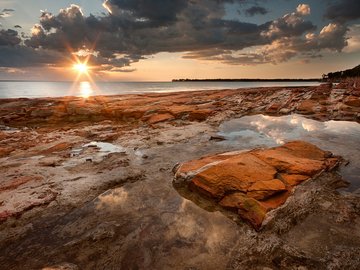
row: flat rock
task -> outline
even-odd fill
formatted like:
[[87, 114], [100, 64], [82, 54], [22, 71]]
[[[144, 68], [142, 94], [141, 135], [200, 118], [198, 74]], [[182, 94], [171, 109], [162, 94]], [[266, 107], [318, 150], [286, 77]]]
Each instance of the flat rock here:
[[[256, 182], [273, 180], [275, 178], [276, 170], [255, 156], [249, 153], [242, 154], [229, 158], [224, 161], [217, 162], [213, 165], [203, 167], [192, 179], [191, 184], [192, 188], [209, 195], [214, 198], [221, 199], [226, 194], [235, 191], [247, 192]], [[261, 174], [257, 173], [261, 171]]]
[[13, 190], [17, 188], [22, 185], [32, 181], [42, 181], [43, 179], [41, 176], [37, 175], [29, 175], [25, 176], [21, 176], [12, 178], [6, 181], [2, 180], [0, 184], [0, 193], [7, 190]]
[[301, 113], [306, 115], [311, 114], [313, 114], [315, 111], [317, 105], [318, 107], [318, 102], [317, 102], [313, 100], [304, 100], [298, 105], [297, 110]]
[[8, 156], [8, 155], [16, 149], [9, 147], [8, 147], [0, 147], [0, 158]]
[[237, 212], [241, 218], [248, 222], [256, 229], [260, 228], [267, 212], [278, 207], [284, 203], [295, 186], [318, 175], [324, 171], [333, 169], [340, 161], [340, 157], [333, 157], [331, 153], [320, 149], [314, 145], [301, 141], [293, 141], [278, 147], [267, 149], [257, 149], [245, 152], [233, 152], [204, 157], [200, 159], [186, 162], [176, 167], [174, 181], [175, 185], [185, 184], [189, 190], [199, 193], [216, 202], [223, 207]]
[[210, 109], [199, 109], [197, 110], [193, 110], [193, 111], [189, 113], [188, 119], [191, 121], [205, 121], [209, 116], [213, 114], [214, 111]]
[[63, 143], [59, 143], [49, 148], [42, 151], [41, 154], [50, 154], [55, 152], [59, 152], [67, 150], [71, 148], [73, 144], [66, 142], [61, 142]]
[[[79, 97], [3, 100], [0, 105], [0, 124], [15, 126], [25, 126], [34, 127], [64, 125], [75, 125], [82, 122], [87, 123], [101, 122], [107, 120], [125, 123], [132, 126], [139, 126], [151, 119], [150, 124], [175, 120], [192, 121], [205, 121], [220, 117], [225, 113], [229, 111], [235, 112], [262, 113], [273, 115], [286, 114], [292, 111], [310, 116], [316, 119], [337, 119], [338, 115], [336, 108], [341, 105], [346, 105], [356, 111], [360, 108], [359, 104], [360, 89], [353, 84], [344, 83], [342, 90], [338, 85], [335, 90], [329, 85], [322, 85], [314, 87], [303, 87], [290, 89], [279, 87], [270, 87], [236, 90], [195, 91], [190, 93], [168, 93], [154, 94], [90, 97], [85, 100]], [[358, 121], [357, 114], [345, 116], [354, 121]]]
[[349, 106], [356, 107], [360, 107], [360, 99], [356, 96], [350, 96], [345, 100], [344, 104], [345, 104]]
[[168, 113], [163, 113], [165, 114], [155, 114], [150, 117], [148, 121], [150, 124], [154, 124], [167, 121], [175, 118], [174, 117], [174, 116]]

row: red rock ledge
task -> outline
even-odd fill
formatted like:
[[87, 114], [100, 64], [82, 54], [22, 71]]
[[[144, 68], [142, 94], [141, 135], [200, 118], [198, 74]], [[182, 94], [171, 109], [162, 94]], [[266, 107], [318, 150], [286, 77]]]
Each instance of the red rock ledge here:
[[278, 147], [267, 149], [257, 149], [246, 152], [232, 152], [205, 157], [183, 163], [177, 168], [174, 179], [175, 183], [186, 183], [190, 190], [194, 191], [213, 199], [224, 208], [235, 211], [239, 214], [242, 219], [248, 222], [256, 229], [260, 229], [267, 212], [280, 206], [286, 201], [294, 187], [304, 181], [317, 176], [324, 171], [332, 170], [340, 161], [340, 157], [333, 157], [330, 152], [324, 151], [309, 143], [301, 141], [294, 141]]

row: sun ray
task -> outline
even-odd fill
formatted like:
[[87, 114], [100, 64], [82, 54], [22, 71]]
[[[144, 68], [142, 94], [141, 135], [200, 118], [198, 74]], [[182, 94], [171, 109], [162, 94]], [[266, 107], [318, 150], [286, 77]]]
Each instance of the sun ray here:
[[[83, 97], [84, 101], [91, 96], [96, 95], [101, 95], [101, 91], [97, 86], [95, 81], [92, 77], [94, 70], [96, 70], [96, 66], [89, 65], [90, 59], [94, 54], [90, 53], [83, 55], [78, 54], [79, 50], [75, 51], [68, 43], [66, 47], [72, 59], [71, 60], [72, 64], [71, 69], [77, 73], [70, 90], [70, 96], [79, 96]], [[99, 36], [97, 36], [95, 41], [92, 46], [87, 50], [90, 52], [95, 52], [96, 43]]]

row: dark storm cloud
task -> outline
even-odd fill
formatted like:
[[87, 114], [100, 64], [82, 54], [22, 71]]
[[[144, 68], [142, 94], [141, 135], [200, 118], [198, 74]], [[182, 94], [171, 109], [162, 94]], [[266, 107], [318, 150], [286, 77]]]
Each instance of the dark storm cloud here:
[[175, 22], [177, 19], [177, 15], [187, 6], [189, 1], [185, 0], [159, 0], [155, 1], [137, 0], [106, 0], [104, 4], [105, 6], [109, 7], [114, 15], [118, 15], [121, 13], [128, 12], [132, 16], [139, 20], [143, 20], [148, 21], [152, 25], [166, 25]]
[[337, 21], [340, 22], [345, 22], [353, 20], [358, 19], [360, 18], [360, 1], [358, 0], [338, 0], [333, 4], [328, 7], [325, 13], [325, 17], [331, 20]]
[[79, 7], [75, 5], [72, 5], [68, 8], [60, 10], [59, 15], [54, 15], [48, 12], [42, 12], [40, 19], [40, 23], [33, 27], [31, 39], [25, 41], [25, 44], [31, 47], [43, 47], [48, 49], [52, 49], [60, 51], [68, 50], [67, 45], [71, 46], [74, 50], [80, 49], [83, 45], [88, 45], [88, 41], [94, 41], [96, 38], [96, 25], [92, 24], [93, 19], [98, 24], [98, 20], [92, 15], [85, 17]]
[[267, 37], [272, 37], [273, 39], [278, 38], [296, 36], [300, 36], [306, 32], [316, 30], [316, 26], [312, 22], [304, 20], [303, 16], [308, 14], [300, 13], [303, 11], [299, 11], [287, 14], [280, 18], [275, 20], [270, 24], [268, 32], [266, 32]]
[[[31, 36], [23, 41], [23, 46], [16, 30], [0, 31], [0, 50], [3, 57], [6, 48], [7, 52], [6, 60], [13, 53], [23, 56], [23, 60], [19, 59], [19, 65], [25, 66], [31, 61], [36, 65], [42, 65], [58, 59], [59, 55], [70, 55], [69, 51], [87, 51], [91, 53], [90, 62], [98, 66], [100, 70], [129, 72], [131, 64], [139, 61], [159, 52], [184, 52], [184, 58], [223, 62], [227, 64], [246, 64], [275, 63], [286, 61], [291, 58], [297, 56], [308, 58], [319, 55], [320, 51], [324, 49], [339, 51], [346, 45], [346, 27], [336, 23], [330, 24], [318, 34], [313, 34], [317, 27], [305, 18], [310, 12], [310, 7], [305, 4], [300, 4], [295, 11], [279, 18], [259, 25], [235, 20], [226, 19], [226, 4], [239, 4], [249, 6], [250, 14], [264, 13], [257, 1], [225, 0], [160, 0], [156, 1], [136, 0], [108, 0], [103, 3], [109, 13], [101, 16], [85, 16], [78, 5], [73, 5], [62, 10], [57, 14], [42, 12], [39, 23], [33, 27]], [[10, 61], [1, 60], [0, 65], [10, 65]], [[249, 51], [254, 46], [262, 48]], [[55, 57], [51, 57], [48, 52], [54, 52]], [[248, 52], [240, 52], [246, 48]], [[37, 56], [40, 60], [36, 61]]]
[[[138, 18], [138, 14], [116, 13], [111, 9], [112, 15], [104, 17], [97, 17], [93, 16], [85, 17], [78, 6], [73, 5], [66, 9], [61, 10], [58, 15], [44, 12], [41, 16], [39, 25], [34, 26], [33, 33], [30, 39], [25, 41], [26, 45], [35, 48], [39, 47], [61, 51], [65, 50], [68, 45], [75, 50], [79, 50], [85, 46], [90, 49], [96, 43], [96, 49], [101, 57], [115, 58], [117, 54], [138, 55], [149, 55], [161, 52], [175, 52], [199, 50], [217, 47], [239, 49], [254, 45], [265, 44], [267, 39], [261, 36], [261, 31], [265, 30], [267, 26], [259, 26], [254, 24], [221, 19], [225, 14], [224, 6], [217, 1], [209, 0], [194, 0], [185, 7], [179, 3], [175, 6], [182, 11], [177, 14], [176, 20], [169, 17], [165, 19], [161, 16], [156, 18], [150, 13], [142, 11], [141, 16], [148, 16], [144, 18]], [[164, 19], [161, 23], [167, 21], [167, 25], [155, 26], [155, 22], [160, 25], [160, 18]]]
[[245, 10], [245, 14], [248, 16], [263, 15], [267, 14], [268, 12], [269, 11], [265, 8], [260, 6], [253, 6]]
[[15, 68], [39, 66], [52, 65], [59, 62], [64, 60], [64, 56], [60, 53], [52, 51], [40, 49], [35, 50], [24, 46], [20, 46], [0, 46], [0, 67], [15, 67]]
[[[18, 36], [18, 32], [14, 30], [10, 29], [6, 30], [2, 29], [0, 31], [0, 46], [12, 46], [18, 45], [21, 41], [20, 37]], [[2, 47], [0, 47], [1, 50]]]
[[266, 30], [262, 31], [262, 35], [269, 38], [269, 42], [260, 48], [255, 49], [244, 53], [228, 50], [202, 50], [185, 54], [184, 58], [205, 60], [222, 62], [226, 64], [241, 65], [250, 65], [266, 63], [279, 63], [287, 61], [292, 58], [297, 56], [301, 58], [305, 61], [309, 61], [309, 59], [321, 57], [321, 51], [324, 50], [340, 52], [347, 44], [347, 40], [346, 35], [348, 28], [341, 24], [335, 23], [331, 23], [322, 28], [319, 34], [315, 34], [316, 26], [302, 18], [310, 13], [310, 6], [302, 4], [297, 7], [296, 11], [285, 15], [278, 19], [268, 23]]

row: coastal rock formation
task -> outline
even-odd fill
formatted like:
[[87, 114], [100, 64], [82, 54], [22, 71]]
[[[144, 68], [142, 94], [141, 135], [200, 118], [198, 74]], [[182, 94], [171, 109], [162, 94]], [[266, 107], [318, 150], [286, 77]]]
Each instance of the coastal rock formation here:
[[328, 120], [341, 120], [360, 121], [359, 89], [355, 88], [354, 84], [344, 82], [338, 85], [326, 84], [309, 87], [289, 87], [283, 88], [277, 87], [246, 89], [203, 91], [196, 91], [189, 93], [175, 93], [111, 96], [96, 96], [85, 99], [77, 97], [26, 99], [4, 99], [0, 101], [0, 125], [16, 127], [22, 126], [33, 127], [46, 127], [60, 125], [73, 125], [107, 121], [112, 121], [136, 127], [145, 124], [156, 126], [167, 122], [174, 124], [179, 121], [198, 122], [209, 120], [220, 121], [226, 117], [235, 115], [239, 116], [259, 113], [273, 115], [281, 115], [293, 112], [306, 115], [310, 118], [323, 121]]
[[267, 212], [280, 206], [285, 202], [294, 187], [302, 182], [317, 176], [324, 171], [333, 169], [340, 161], [340, 157], [333, 157], [330, 152], [324, 151], [309, 143], [301, 141], [293, 141], [278, 147], [267, 149], [257, 149], [246, 152], [233, 152], [209, 156], [196, 160], [185, 162], [176, 169], [174, 181], [175, 186], [185, 185], [191, 190], [214, 200], [223, 207], [237, 212], [241, 218], [247, 221], [256, 229], [260, 229]]
[[[28, 175], [24, 176], [20, 176], [12, 178], [4, 182], [5, 179], [2, 179], [2, 183], [0, 185], [0, 200], [5, 198], [6, 204], [3, 200], [0, 206], [0, 223], [6, 220], [10, 217], [18, 217], [24, 212], [38, 206], [46, 205], [56, 199], [57, 193], [52, 190], [48, 188], [44, 189], [37, 193], [33, 191], [31, 192], [24, 192], [24, 187], [32, 185], [32, 187], [37, 185], [44, 181], [43, 177], [39, 175]], [[18, 192], [19, 191], [20, 187], [23, 187], [22, 193]]]
[[[5, 269], [77, 268], [82, 269], [129, 269], [254, 269], [324, 269], [329, 265], [339, 265], [333, 269], [360, 269], [360, 237], [358, 231], [360, 224], [360, 207], [359, 192], [337, 192], [337, 188], [346, 187], [348, 179], [353, 190], [357, 189], [355, 181], [335, 172], [322, 172], [338, 165], [339, 159], [309, 144], [295, 143], [277, 149], [255, 150], [246, 153], [234, 152], [197, 159], [203, 155], [256, 147], [260, 142], [228, 136], [229, 132], [219, 133], [219, 124], [231, 119], [259, 114], [276, 116], [293, 113], [304, 114], [299, 109], [302, 102], [310, 104], [305, 118], [321, 120], [343, 120], [360, 121], [358, 104], [360, 90], [347, 83], [312, 87], [284, 87], [135, 95], [110, 96], [27, 99], [0, 99], [0, 265]], [[351, 129], [353, 133], [337, 133], [333, 141], [326, 142], [327, 136], [321, 137], [322, 144], [351, 162], [341, 172], [354, 168], [357, 176], [357, 129]], [[194, 173], [187, 181], [177, 176], [176, 190], [168, 183], [173, 176], [171, 169], [176, 162], [194, 160], [183, 164], [181, 170]], [[291, 127], [303, 130], [309, 126], [299, 126], [309, 121], [297, 114], [286, 119], [299, 119]], [[275, 130], [283, 121], [277, 122], [277, 117], [263, 116]], [[231, 221], [228, 217], [238, 221], [240, 217], [263, 230], [256, 232], [245, 223]], [[216, 184], [215, 172], [222, 180], [223, 184]], [[299, 137], [305, 139], [315, 131]], [[245, 181], [233, 182], [241, 176]], [[314, 126], [322, 128], [323, 124], [319, 122]], [[226, 169], [231, 179], [220, 168]], [[317, 181], [305, 181], [315, 177]], [[353, 134], [354, 140], [346, 139]], [[352, 127], [357, 123], [347, 123]]]

